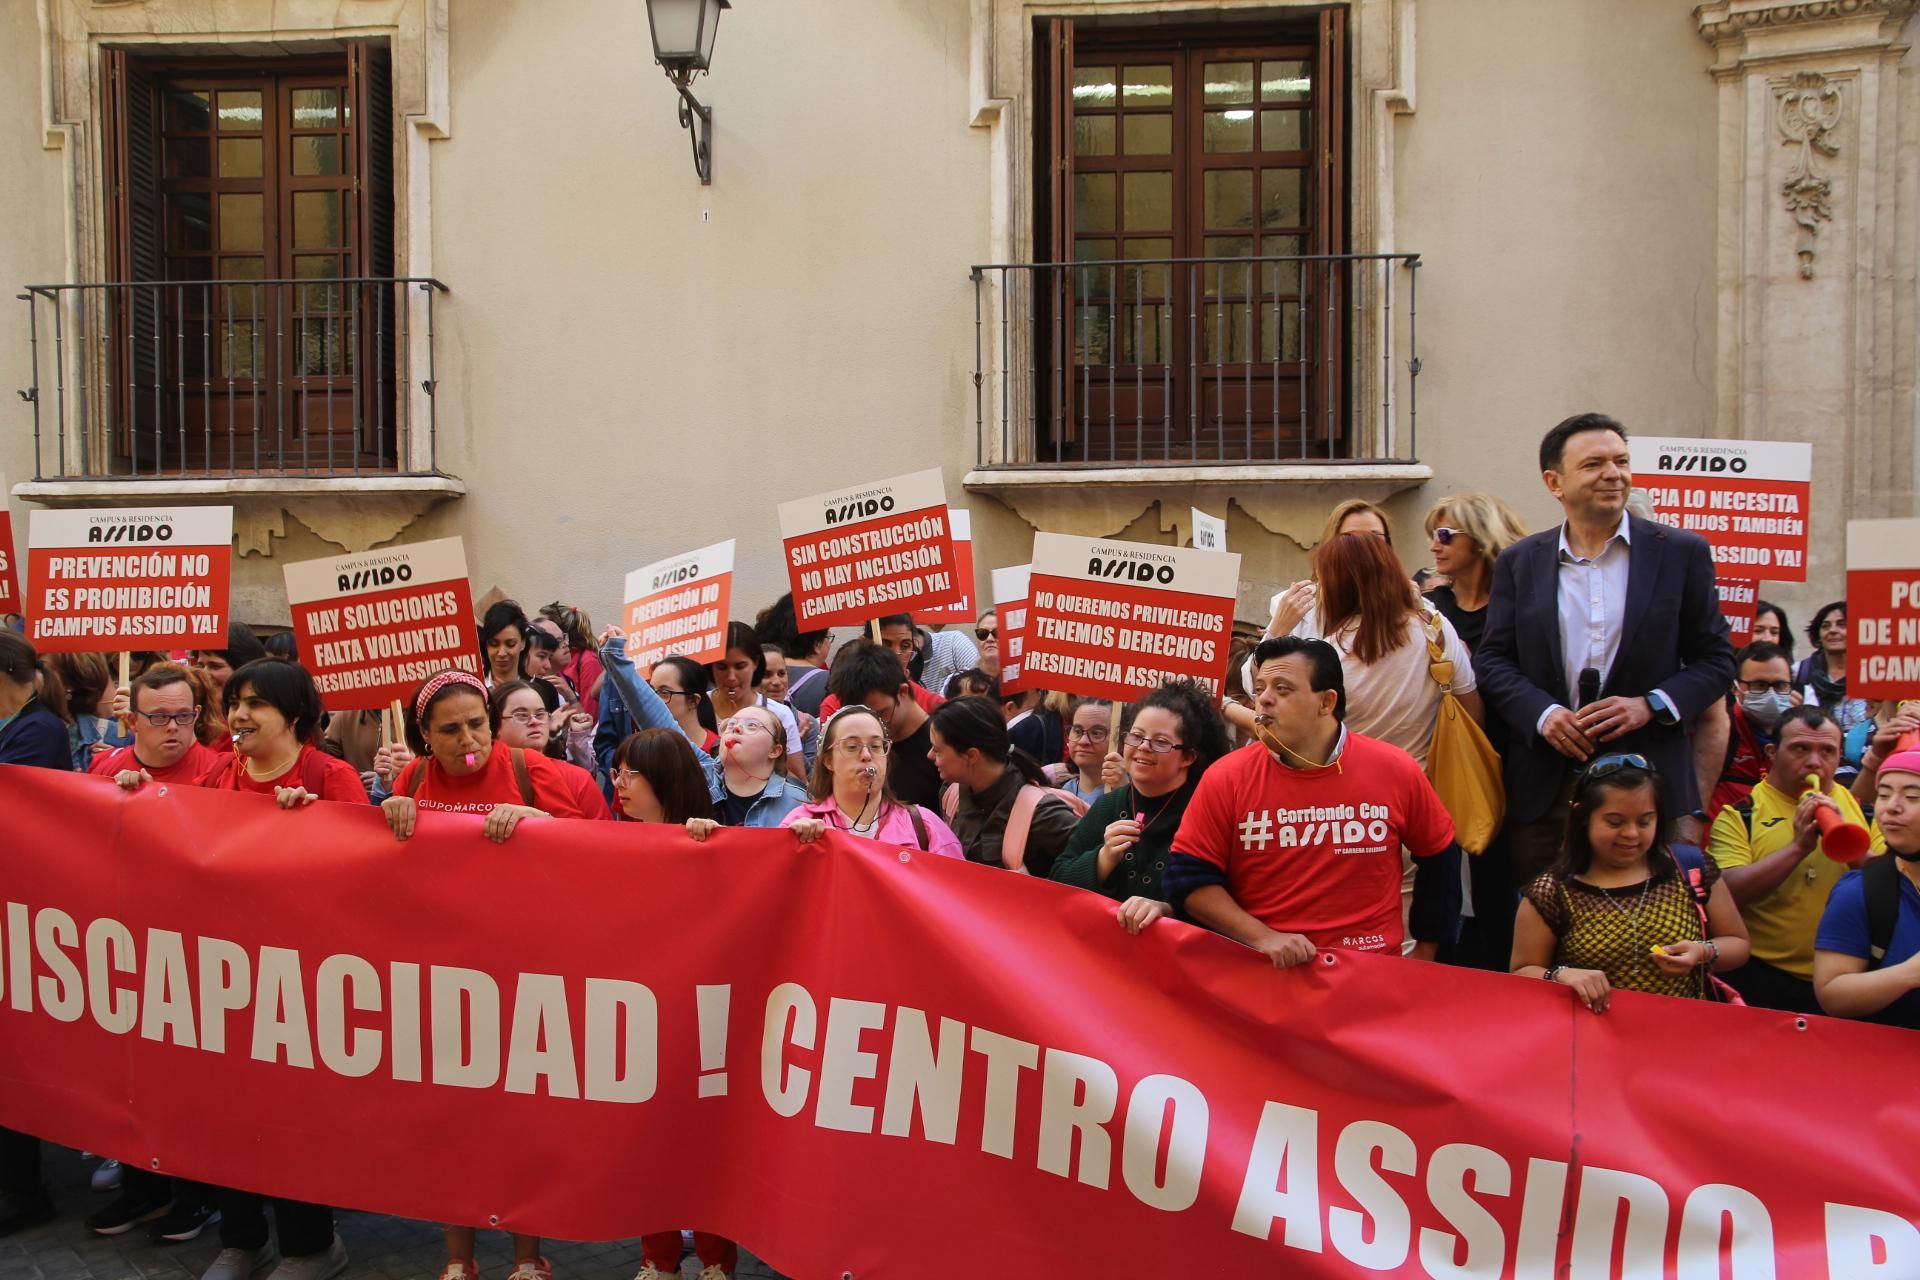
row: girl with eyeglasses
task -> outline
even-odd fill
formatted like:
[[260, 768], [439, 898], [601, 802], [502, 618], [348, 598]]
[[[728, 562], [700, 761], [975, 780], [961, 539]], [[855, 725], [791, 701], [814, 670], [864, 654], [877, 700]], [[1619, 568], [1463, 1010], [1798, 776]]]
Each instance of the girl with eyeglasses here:
[[1499, 498], [1483, 493], [1462, 493], [1443, 498], [1429, 510], [1424, 521], [1435, 571], [1422, 582], [1422, 589], [1470, 650], [1478, 647], [1484, 634], [1494, 562], [1501, 552], [1527, 535], [1527, 530], [1512, 509]]
[[902, 804], [893, 797], [885, 779], [891, 745], [881, 718], [862, 704], [841, 707], [827, 721], [821, 733], [821, 745], [810, 779], [811, 800], [786, 814], [780, 824], [792, 828], [802, 844], [814, 843], [829, 829], [954, 858], [965, 856], [961, 843], [945, 822], [924, 807]]
[[[1710, 974], [1739, 967], [1748, 959], [1749, 940], [1739, 912], [1713, 861], [1694, 852], [1697, 863], [1684, 871], [1670, 844], [1669, 820], [1662, 814], [1660, 780], [1644, 756], [1612, 753], [1590, 762], [1576, 781], [1561, 854], [1554, 865], [1527, 887], [1517, 913], [1510, 970], [1519, 976], [1540, 977], [1571, 987], [1583, 1004], [1595, 1013], [1606, 1012], [1614, 989], [1705, 999], [1714, 998]], [[1690, 878], [1695, 875], [1707, 900], [1702, 907]]]
[[783, 722], [765, 707], [750, 706], [741, 709], [720, 726], [720, 785], [713, 790], [714, 817], [689, 819], [687, 829], [696, 840], [704, 840], [716, 826], [769, 828], [781, 825], [785, 816], [808, 800], [807, 792], [783, 772], [782, 766], [788, 752]]
[[[1081, 813], [1062, 793], [1051, 789], [1039, 764], [1027, 753], [1013, 746], [1000, 706], [986, 696], [969, 696], [947, 702], [933, 712], [930, 757], [947, 788], [950, 822], [969, 860], [1044, 876], [1073, 833]], [[1022, 802], [1022, 791], [1030, 786], [1039, 792]]]
[[1116, 782], [1123, 772], [1117, 743], [1110, 741], [1113, 704], [1108, 700], [1088, 698], [1075, 702], [1066, 731], [1066, 761], [1062, 764], [1046, 766], [1046, 772], [1053, 785], [1092, 804], [1107, 791], [1110, 775]]
[[1119, 921], [1132, 935], [1171, 911], [1162, 882], [1173, 839], [1203, 772], [1231, 750], [1226, 723], [1205, 693], [1189, 681], [1169, 681], [1136, 703], [1122, 739], [1125, 779], [1095, 800], [1048, 872], [1051, 879], [1099, 892], [1120, 903]]
[[781, 767], [797, 781], [805, 780], [807, 767], [802, 751], [802, 736], [793, 711], [781, 703], [770, 701], [759, 690], [767, 668], [764, 649], [759, 637], [748, 624], [737, 621], [728, 624], [726, 654], [709, 667], [713, 680], [714, 713], [721, 719], [730, 718], [738, 710], [751, 706], [763, 706], [783, 722], [788, 753]]
[[[708, 668], [690, 659], [677, 655], [668, 655], [655, 664], [646, 681], [651, 691], [694, 745], [709, 756], [715, 755], [719, 747], [717, 716], [711, 700], [712, 681]], [[602, 656], [604, 662], [607, 654], [603, 643]]]

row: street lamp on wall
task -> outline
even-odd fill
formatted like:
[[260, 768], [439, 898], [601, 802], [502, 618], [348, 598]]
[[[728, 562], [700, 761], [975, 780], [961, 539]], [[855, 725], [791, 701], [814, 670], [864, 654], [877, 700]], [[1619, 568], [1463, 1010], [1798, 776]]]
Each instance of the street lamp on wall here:
[[703, 186], [711, 183], [712, 109], [701, 104], [688, 88], [694, 76], [709, 70], [720, 14], [730, 7], [730, 0], [646, 0], [656, 63], [663, 68], [680, 96], [679, 122], [690, 131], [695, 167]]

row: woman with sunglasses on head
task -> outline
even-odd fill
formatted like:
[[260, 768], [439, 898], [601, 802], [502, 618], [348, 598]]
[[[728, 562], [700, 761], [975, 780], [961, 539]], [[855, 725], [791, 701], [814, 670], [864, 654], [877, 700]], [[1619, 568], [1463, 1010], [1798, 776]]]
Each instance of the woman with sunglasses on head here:
[[1605, 1012], [1615, 989], [1706, 999], [1715, 998], [1711, 975], [1746, 963], [1749, 939], [1739, 911], [1712, 860], [1691, 849], [1684, 867], [1669, 842], [1670, 819], [1662, 813], [1660, 780], [1644, 756], [1612, 753], [1591, 761], [1576, 780], [1562, 851], [1555, 864], [1527, 887], [1516, 917], [1511, 972], [1568, 985], [1592, 1012]]
[[1048, 871], [1051, 879], [1097, 891], [1120, 903], [1119, 922], [1132, 934], [1171, 911], [1162, 882], [1174, 837], [1203, 772], [1231, 750], [1226, 724], [1206, 694], [1190, 681], [1167, 681], [1133, 706], [1129, 728], [1122, 738], [1126, 780], [1097, 798], [1075, 828], [1065, 850]]
[[1484, 633], [1491, 586], [1493, 564], [1501, 552], [1527, 535], [1527, 530], [1509, 506], [1497, 497], [1482, 493], [1462, 493], [1443, 498], [1430, 509], [1424, 521], [1436, 573], [1423, 584], [1427, 597], [1453, 627], [1470, 651], [1478, 646]]
[[823, 725], [820, 748], [810, 779], [811, 800], [786, 813], [780, 824], [792, 828], [802, 844], [816, 842], [828, 829], [955, 858], [965, 857], [961, 843], [945, 822], [924, 807], [902, 804], [894, 798], [885, 780], [891, 745], [881, 718], [865, 705], [853, 704], [839, 708]]

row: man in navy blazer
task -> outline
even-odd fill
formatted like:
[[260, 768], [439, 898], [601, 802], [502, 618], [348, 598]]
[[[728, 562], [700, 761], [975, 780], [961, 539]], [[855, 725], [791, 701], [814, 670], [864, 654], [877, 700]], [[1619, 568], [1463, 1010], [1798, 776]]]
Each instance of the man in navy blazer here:
[[[1686, 724], [1725, 695], [1734, 677], [1733, 652], [1719, 607], [1710, 548], [1700, 536], [1630, 515], [1626, 506], [1632, 483], [1626, 432], [1616, 420], [1601, 414], [1581, 414], [1559, 423], [1541, 441], [1540, 462], [1545, 482], [1566, 513], [1563, 525], [1523, 538], [1500, 555], [1494, 568], [1485, 638], [1472, 657], [1479, 689], [1490, 712], [1501, 717], [1510, 730], [1504, 758], [1508, 822], [1516, 873], [1524, 883], [1552, 863], [1562, 841], [1573, 775], [1597, 754], [1636, 753], [1647, 758], [1661, 778], [1667, 815], [1690, 815], [1701, 804]], [[1588, 682], [1598, 694], [1582, 698], [1582, 673]]]

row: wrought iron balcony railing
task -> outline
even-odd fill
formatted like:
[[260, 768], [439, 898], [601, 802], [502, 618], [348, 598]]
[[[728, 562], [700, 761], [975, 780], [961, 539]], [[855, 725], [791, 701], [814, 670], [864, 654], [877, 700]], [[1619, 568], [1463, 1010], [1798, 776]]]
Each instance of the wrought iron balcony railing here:
[[1109, 260], [974, 266], [976, 309], [975, 415], [980, 467], [1411, 462], [1417, 457], [1417, 253]]
[[29, 308], [30, 384], [19, 393], [31, 406], [37, 480], [120, 480], [170, 478], [303, 478], [429, 475], [436, 473], [434, 305], [445, 286], [431, 278], [355, 277], [349, 278], [240, 279], [28, 286], [20, 296]]

